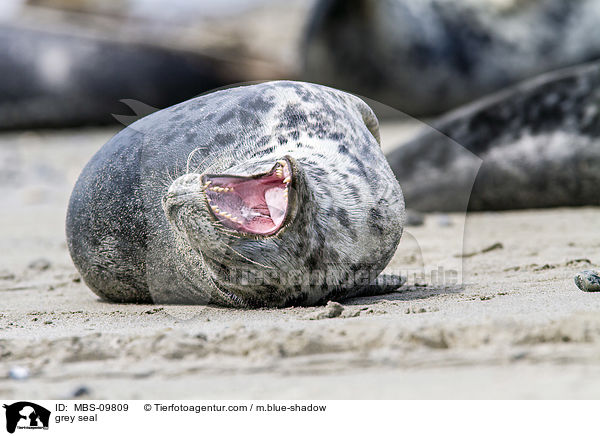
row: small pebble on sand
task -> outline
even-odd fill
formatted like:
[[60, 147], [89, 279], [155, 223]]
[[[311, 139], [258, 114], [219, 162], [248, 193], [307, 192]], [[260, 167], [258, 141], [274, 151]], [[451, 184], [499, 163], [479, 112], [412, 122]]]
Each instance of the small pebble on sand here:
[[574, 278], [575, 283], [579, 289], [583, 291], [590, 292], [600, 292], [600, 272], [593, 270], [585, 270], [576, 274]]
[[8, 375], [10, 379], [17, 380], [25, 380], [29, 378], [30, 374], [30, 372], [28, 368], [21, 366], [14, 366], [9, 370], [9, 374]]
[[78, 387], [72, 392], [71, 397], [74, 398], [78, 398], [90, 395], [91, 391], [87, 386], [83, 385]]
[[315, 312], [309, 316], [309, 319], [316, 320], [339, 317], [343, 313], [344, 307], [340, 303], [329, 301], [323, 310], [320, 310]]

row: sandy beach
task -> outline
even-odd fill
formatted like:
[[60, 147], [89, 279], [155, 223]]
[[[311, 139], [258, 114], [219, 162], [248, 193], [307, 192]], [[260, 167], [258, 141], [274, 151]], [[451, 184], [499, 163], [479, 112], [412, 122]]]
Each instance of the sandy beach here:
[[[84, 285], [71, 262], [63, 235], [67, 201], [75, 179], [91, 155], [117, 131], [113, 128], [33, 133], [5, 133], [0, 141], [0, 398], [72, 398], [76, 390], [84, 398], [114, 399], [177, 398], [285, 398], [378, 399], [455, 398], [599, 398], [600, 387], [600, 294], [584, 293], [573, 284], [574, 272], [600, 266], [600, 208], [530, 210], [517, 212], [427, 215], [423, 226], [408, 226], [388, 270], [408, 275], [408, 284], [395, 293], [378, 297], [351, 300], [326, 307], [300, 307], [272, 310], [237, 310], [203, 306], [125, 305], [102, 302]], [[383, 125], [383, 147], [390, 147], [415, 124]], [[25, 368], [29, 375], [18, 381], [10, 373], [16, 368]]]

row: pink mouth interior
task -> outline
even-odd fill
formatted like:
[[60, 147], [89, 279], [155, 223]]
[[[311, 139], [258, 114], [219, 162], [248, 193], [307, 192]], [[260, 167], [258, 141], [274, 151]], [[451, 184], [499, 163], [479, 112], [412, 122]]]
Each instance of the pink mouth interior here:
[[281, 228], [287, 214], [288, 206], [288, 188], [291, 182], [291, 170], [287, 161], [281, 159], [269, 173], [250, 177], [245, 177], [222, 175], [208, 175], [204, 177], [204, 186], [210, 208], [216, 218], [226, 227], [245, 233], [260, 235], [269, 235], [275, 233]]

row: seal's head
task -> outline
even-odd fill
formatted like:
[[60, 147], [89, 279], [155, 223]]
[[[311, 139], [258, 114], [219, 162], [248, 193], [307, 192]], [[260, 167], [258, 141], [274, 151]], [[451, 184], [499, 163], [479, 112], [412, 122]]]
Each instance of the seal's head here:
[[302, 167], [293, 157], [287, 155], [275, 160], [252, 159], [218, 174], [210, 173], [187, 173], [173, 182], [163, 200], [163, 208], [169, 222], [178, 236], [191, 245], [202, 258], [204, 266], [211, 277], [210, 284], [217, 293], [216, 299], [225, 298], [230, 303], [247, 306], [265, 305], [265, 300], [274, 305], [288, 304], [293, 295], [284, 276], [291, 271], [301, 276], [310, 272], [299, 249], [303, 245], [299, 241], [303, 239], [307, 248], [310, 244], [306, 237], [314, 230], [312, 224], [319, 211]]

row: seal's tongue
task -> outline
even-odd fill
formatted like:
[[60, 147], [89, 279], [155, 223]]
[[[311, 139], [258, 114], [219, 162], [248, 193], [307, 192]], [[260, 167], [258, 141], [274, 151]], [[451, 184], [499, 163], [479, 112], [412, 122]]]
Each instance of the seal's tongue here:
[[288, 188], [292, 180], [290, 167], [287, 161], [283, 160], [277, 163], [270, 172], [248, 177], [229, 175], [205, 175], [204, 180], [204, 186], [210, 208], [216, 218], [226, 227], [245, 233], [261, 235], [269, 235], [278, 231], [281, 227], [287, 214], [288, 204]]

